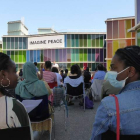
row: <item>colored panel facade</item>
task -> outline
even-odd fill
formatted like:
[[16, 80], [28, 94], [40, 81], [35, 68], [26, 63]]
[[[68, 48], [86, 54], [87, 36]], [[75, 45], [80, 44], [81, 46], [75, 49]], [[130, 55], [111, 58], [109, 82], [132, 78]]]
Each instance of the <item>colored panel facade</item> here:
[[71, 65], [74, 64], [78, 64], [82, 69], [84, 65], [85, 66], [90, 68], [90, 70], [94, 71], [96, 67], [99, 63], [101, 63], [106, 66], [105, 58], [107, 57], [103, 54], [107, 51], [106, 50], [105, 44], [106, 34], [69, 34], [65, 35], [65, 48], [61, 49], [56, 48], [48, 49], [32, 50], [28, 50], [28, 38], [26, 37], [3, 37], [3, 52], [5, 49], [4, 53], [8, 54], [12, 59], [17, 64], [18, 68], [22, 68], [23, 64], [26, 62], [38, 62], [39, 65], [45, 61], [49, 60], [49, 61], [53, 62], [54, 61], [59, 64], [60, 68], [64, 68], [63, 69], [67, 68], [70, 70]]
[[107, 70], [109, 70], [110, 65], [112, 58], [114, 55], [117, 49], [127, 47], [125, 46], [135, 45], [135, 33], [128, 32], [128, 29], [133, 28], [131, 27], [135, 26], [135, 20], [132, 16], [132, 18], [128, 18], [124, 19], [126, 18], [116, 19], [109, 19], [106, 21], [107, 27], [107, 37], [106, 41], [107, 41], [106, 45], [107, 49], [106, 54], [107, 66]]

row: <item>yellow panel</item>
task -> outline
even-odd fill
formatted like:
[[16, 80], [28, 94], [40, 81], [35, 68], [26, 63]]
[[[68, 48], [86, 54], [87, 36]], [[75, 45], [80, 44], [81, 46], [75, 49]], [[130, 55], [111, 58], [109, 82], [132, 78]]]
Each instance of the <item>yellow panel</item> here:
[[131, 29], [132, 24], [131, 26], [131, 18], [130, 20], [126, 20], [125, 28], [126, 30], [125, 29], [126, 33], [126, 38], [131, 38], [132, 37], [131, 34], [133, 33], [129, 32], [128, 33], [128, 29]]
[[126, 40], [119, 40], [119, 48], [123, 48], [126, 47]]
[[110, 69], [111, 60], [107, 60], [107, 71], [111, 70]]
[[119, 47], [118, 46], [118, 41], [117, 40], [113, 41], [113, 57], [116, 51]]

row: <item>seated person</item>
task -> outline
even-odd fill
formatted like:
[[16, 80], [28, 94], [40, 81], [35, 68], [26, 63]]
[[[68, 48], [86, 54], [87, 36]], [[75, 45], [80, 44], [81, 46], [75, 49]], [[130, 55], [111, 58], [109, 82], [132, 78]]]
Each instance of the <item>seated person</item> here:
[[85, 87], [88, 88], [91, 86], [91, 72], [90, 74], [89, 69], [88, 66], [84, 72], [84, 79]]
[[[30, 130], [31, 138], [32, 140], [33, 138], [30, 121], [27, 113], [24, 107], [19, 101], [14, 98], [10, 97], [12, 96], [10, 90], [15, 88], [17, 84], [18, 80], [18, 77], [16, 73], [16, 66], [14, 62], [12, 61], [8, 55], [1, 53], [0, 54], [0, 82], [1, 80], [0, 87], [0, 113], [0, 129], [12, 128], [17, 127], [24, 127], [29, 126]], [[7, 91], [8, 89], [8, 93]]]
[[15, 90], [16, 98], [20, 100], [22, 102], [24, 100], [35, 100], [42, 99], [42, 101], [34, 110], [29, 113], [29, 116], [32, 121], [39, 121], [48, 118], [49, 116], [48, 101], [48, 96], [52, 93], [48, 85], [45, 81], [39, 80], [36, 74], [36, 70], [35, 65], [31, 62], [26, 62], [23, 67], [23, 73], [24, 81], [19, 82]]
[[[67, 85], [68, 83], [71, 87], [69, 89], [70, 91], [67, 90], [67, 92], [71, 92], [70, 94], [74, 96], [82, 95], [84, 91], [84, 85], [83, 76], [81, 76], [81, 72], [79, 67], [77, 66], [79, 65], [72, 65], [71, 67], [71, 71], [70, 75], [65, 78], [64, 82], [64, 86], [68, 89]], [[68, 105], [73, 105], [75, 104], [71, 102], [71, 98], [68, 98], [69, 102], [68, 100]], [[77, 92], [74, 91], [73, 87], [76, 88], [74, 87], [78, 87]]]
[[100, 63], [97, 67], [97, 72], [96, 72], [92, 81], [93, 84], [94, 80], [94, 79], [103, 80], [104, 80], [104, 79], [106, 72], [104, 70], [104, 66], [101, 64]]
[[58, 73], [58, 69], [56, 67], [52, 67], [52, 72], [54, 72], [56, 74], [57, 78], [57, 86], [60, 86], [62, 81], [63, 81], [62, 78], [62, 76]]
[[51, 71], [51, 62], [50, 61], [46, 61], [45, 64], [45, 71], [42, 71], [43, 65], [41, 67], [40, 74], [40, 78], [38, 79], [43, 79], [47, 82], [51, 89], [52, 88], [56, 86], [57, 86], [57, 77], [55, 73]]

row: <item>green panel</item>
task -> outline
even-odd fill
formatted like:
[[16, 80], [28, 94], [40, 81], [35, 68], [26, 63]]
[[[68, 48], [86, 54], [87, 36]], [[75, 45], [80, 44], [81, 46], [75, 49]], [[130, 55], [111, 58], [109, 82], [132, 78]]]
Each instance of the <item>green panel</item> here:
[[76, 45], [76, 47], [79, 47], [79, 35], [75, 35]]
[[74, 40], [74, 35], [71, 35], [72, 39], [71, 40], [72, 47], [75, 47]]
[[103, 35], [100, 35], [100, 47], [103, 47]]
[[84, 47], [87, 47], [87, 34], [85, 34], [84, 37]]
[[11, 37], [11, 49], [12, 49], [16, 48], [14, 46], [14, 37]]
[[11, 58], [14, 62], [14, 51], [11, 51]]
[[96, 66], [95, 63], [92, 63], [92, 71], [95, 71]]
[[84, 43], [83, 42], [83, 35], [81, 33], [79, 36], [80, 43], [80, 47], [83, 47]]
[[88, 63], [89, 71], [91, 71], [92, 70], [91, 65], [91, 63]]
[[75, 54], [74, 49], [71, 49], [71, 62], [74, 62], [75, 60]]
[[83, 49], [78, 50], [80, 51], [80, 61], [83, 61]]
[[92, 39], [91, 37], [92, 41], [92, 47], [96, 47], [95, 43], [96, 35], [92, 35]]
[[80, 69], [83, 70], [83, 63], [80, 63]]
[[67, 47], [71, 47], [70, 40], [70, 35], [67, 35]]
[[96, 47], [99, 47], [100, 46], [100, 42], [99, 44], [100, 40], [99, 37], [100, 39], [100, 35], [96, 35]]
[[41, 62], [45, 61], [43, 59], [43, 50], [41, 50]]
[[79, 62], [79, 49], [75, 49], [76, 55], [76, 62]]
[[23, 62], [26, 62], [26, 51], [23, 51]]
[[91, 35], [89, 33], [88, 38], [88, 47], [91, 47]]
[[18, 62], [18, 51], [15, 51], [15, 62]]
[[19, 62], [22, 62], [22, 51], [19, 51]]
[[67, 63], [67, 69], [70, 71], [71, 64], [69, 63]]
[[4, 36], [3, 41], [3, 49], [6, 49], [6, 38]]
[[15, 49], [18, 49], [18, 38], [16, 36], [15, 41]]
[[87, 49], [84, 49], [84, 61], [87, 61]]
[[7, 51], [3, 51], [4, 54], [7, 54]]

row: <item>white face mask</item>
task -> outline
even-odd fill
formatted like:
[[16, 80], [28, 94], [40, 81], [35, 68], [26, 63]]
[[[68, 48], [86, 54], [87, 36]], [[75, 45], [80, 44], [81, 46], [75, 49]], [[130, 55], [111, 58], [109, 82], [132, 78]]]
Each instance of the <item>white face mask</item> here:
[[105, 80], [108, 80], [113, 87], [119, 88], [123, 88], [125, 86], [126, 80], [129, 78], [127, 77], [123, 80], [119, 81], [116, 79], [119, 74], [120, 74], [129, 68], [128, 66], [127, 68], [118, 73], [115, 71], [108, 71], [105, 77]]

